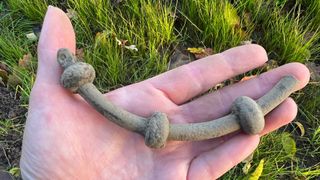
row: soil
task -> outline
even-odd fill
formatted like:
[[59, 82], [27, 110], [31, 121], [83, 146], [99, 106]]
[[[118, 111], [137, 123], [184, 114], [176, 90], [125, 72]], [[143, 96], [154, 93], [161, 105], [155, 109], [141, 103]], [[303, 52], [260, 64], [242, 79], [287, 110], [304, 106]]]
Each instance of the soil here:
[[9, 174], [4, 172], [9, 170], [14, 167], [19, 167], [19, 163], [21, 147], [22, 143], [23, 127], [24, 121], [25, 123], [27, 109], [25, 107], [21, 106], [22, 102], [18, 94], [4, 86], [0, 84], [0, 145], [0, 179], [6, 180], [7, 179], [13, 179]]

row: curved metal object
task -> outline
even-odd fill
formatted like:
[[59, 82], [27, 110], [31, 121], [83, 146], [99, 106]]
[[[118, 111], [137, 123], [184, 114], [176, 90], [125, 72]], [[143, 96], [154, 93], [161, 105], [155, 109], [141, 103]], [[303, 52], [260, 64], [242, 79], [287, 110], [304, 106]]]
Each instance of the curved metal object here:
[[68, 49], [60, 49], [57, 56], [58, 62], [64, 69], [61, 79], [61, 84], [72, 91], [79, 94], [100, 113], [113, 122], [126, 129], [140, 134], [144, 136], [146, 145], [152, 148], [160, 148], [165, 146], [166, 141], [170, 140], [187, 141], [191, 141], [202, 140], [219, 137], [241, 129], [249, 134], [258, 134], [264, 129], [264, 116], [286, 99], [294, 91], [297, 84], [298, 80], [292, 76], [285, 76], [267, 93], [256, 101], [244, 96], [237, 98], [233, 104], [232, 111], [229, 115], [213, 120], [199, 123], [181, 124], [170, 124], [166, 114], [161, 112], [155, 112], [151, 117], [147, 118], [141, 117], [126, 111], [106, 100], [102, 94], [92, 83], [95, 77], [94, 69], [91, 65], [81, 62], [76, 62], [74, 57]]

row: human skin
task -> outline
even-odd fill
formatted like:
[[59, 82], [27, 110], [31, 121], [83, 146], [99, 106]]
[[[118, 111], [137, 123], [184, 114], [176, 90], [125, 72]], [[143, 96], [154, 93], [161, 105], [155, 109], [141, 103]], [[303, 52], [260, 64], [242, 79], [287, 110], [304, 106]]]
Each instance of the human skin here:
[[[45, 18], [38, 46], [38, 66], [37, 77], [30, 96], [29, 110], [23, 140], [22, 155], [20, 163], [23, 179], [216, 179], [247, 157], [258, 145], [260, 136], [270, 132], [292, 121], [296, 115], [297, 109], [295, 102], [290, 98], [286, 99], [282, 104], [267, 115], [265, 128], [260, 135], [248, 135], [241, 133], [236, 133], [219, 138], [204, 141], [192, 142], [169, 141], [164, 149], [151, 149], [144, 144], [144, 140], [140, 135], [126, 130], [107, 120], [83, 100], [79, 95], [75, 95], [61, 86], [59, 80], [62, 70], [57, 61], [56, 57], [58, 49], [65, 48], [75, 51], [75, 35], [70, 21], [62, 11], [50, 6]], [[297, 90], [302, 88], [309, 82], [309, 71], [303, 64], [293, 63], [282, 66], [252, 79], [229, 86], [191, 101], [188, 101], [222, 81], [262, 65], [268, 60], [264, 49], [257, 45], [245, 45], [228, 50], [221, 53], [204, 58], [144, 81], [121, 88], [105, 94], [105, 98], [128, 111], [147, 118], [155, 111], [161, 111], [167, 113], [171, 123], [184, 123], [199, 122], [217, 118], [229, 113], [233, 100], [243, 95], [256, 99], [262, 96], [285, 75], [292, 75], [299, 80]]]

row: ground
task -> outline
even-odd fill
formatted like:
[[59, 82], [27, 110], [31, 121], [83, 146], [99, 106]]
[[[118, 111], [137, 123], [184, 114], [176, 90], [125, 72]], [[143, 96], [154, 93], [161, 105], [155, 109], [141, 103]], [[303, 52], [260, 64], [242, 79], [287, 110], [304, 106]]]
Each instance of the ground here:
[[[253, 77], [263, 72], [291, 62], [299, 62], [308, 66], [312, 73], [310, 82], [303, 90], [291, 95], [298, 104], [299, 112], [297, 118], [290, 124], [275, 132], [263, 137], [249, 164], [248, 169], [244, 170], [245, 164], [240, 164], [224, 175], [221, 179], [247, 179], [255, 170], [263, 158], [264, 164], [260, 179], [319, 179], [320, 173], [320, 80], [319, 76], [320, 72], [320, 0], [295, 1], [279, 0], [232, 0], [216, 1], [212, 0], [194, 1], [182, 0], [178, 1], [132, 0], [105, 1], [63, 0], [9, 0], [0, 2], [0, 124], [1, 168], [13, 174], [19, 175], [19, 159], [24, 125], [30, 92], [35, 78], [37, 59], [37, 38], [26, 38], [33, 33], [36, 37], [40, 33], [44, 15], [49, 4], [57, 6], [67, 12], [74, 26], [77, 36], [78, 55], [84, 61], [93, 65], [98, 75], [95, 82], [99, 89], [105, 92], [129, 84], [135, 83], [156, 75], [176, 66], [195, 60], [204, 55], [217, 53], [232, 47], [248, 43], [256, 43], [264, 47], [268, 53], [269, 63], [267, 67], [246, 73], [222, 83], [212, 89], [221, 88], [228, 84], [239, 80], [243, 77]], [[126, 49], [134, 44], [138, 51]]]
[[[6, 120], [0, 123], [2, 124], [0, 131], [2, 132], [0, 136], [0, 145], [1, 149], [0, 154], [0, 170], [9, 170], [8, 167], [17, 167], [19, 164], [20, 154], [22, 142], [21, 131], [18, 131], [19, 127], [18, 125], [24, 123], [27, 110], [26, 108], [21, 106], [21, 101], [18, 94], [13, 90], [3, 86], [4, 85], [0, 85], [0, 119]], [[0, 179], [5, 180], [6, 176], [9, 178], [4, 172], [0, 172]], [[8, 129], [4, 129], [3, 126], [7, 126], [4, 124], [7, 124]]]

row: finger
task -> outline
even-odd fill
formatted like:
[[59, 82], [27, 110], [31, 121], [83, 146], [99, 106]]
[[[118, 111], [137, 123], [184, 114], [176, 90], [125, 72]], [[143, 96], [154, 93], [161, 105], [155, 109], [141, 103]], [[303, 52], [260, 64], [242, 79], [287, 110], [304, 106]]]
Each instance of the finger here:
[[233, 137], [229, 140], [223, 143], [218, 147], [217, 147], [212, 150], [203, 153], [199, 155], [194, 159], [192, 161], [189, 168], [188, 175], [188, 179], [216, 179], [225, 173], [240, 162], [251, 154], [255, 150], [259, 143], [259, 135], [252, 136], [241, 134]]
[[71, 22], [63, 11], [55, 7], [49, 6], [45, 17], [38, 45], [38, 59], [39, 59], [36, 84], [45, 84], [52, 85], [59, 84], [59, 78], [61, 73], [61, 69], [57, 62], [57, 51], [61, 48], [67, 48], [74, 52], [75, 52], [75, 36], [73, 28]]
[[293, 99], [291, 98], [289, 98], [287, 99], [275, 109], [268, 114], [265, 118], [265, 127], [261, 133], [260, 134], [261, 136], [271, 132], [291, 122], [296, 117], [297, 113], [297, 106]]
[[[184, 105], [180, 106], [181, 110], [181, 115], [184, 120], [188, 122], [193, 122], [206, 121], [220, 117], [230, 112], [231, 105], [236, 98], [240, 96], [248, 96], [254, 99], [257, 99], [262, 96], [274, 86], [283, 76], [288, 75], [292, 75], [298, 79], [299, 83], [296, 88], [296, 90], [303, 88], [307, 84], [309, 80], [310, 74], [308, 69], [303, 65], [299, 63], [291, 63], [286, 65], [285, 65], [268, 72], [264, 73], [257, 77], [246, 81], [231, 85], [215, 92], [208, 94], [197, 99], [191, 102]], [[281, 114], [278, 115], [281, 117]]]
[[[264, 130], [260, 133], [260, 137], [283, 126], [291, 122], [295, 117], [297, 113], [297, 106], [293, 99], [289, 98], [288, 98], [275, 109], [268, 114], [265, 118], [265, 126]], [[198, 141], [192, 142], [192, 147], [193, 151], [192, 155], [195, 156], [199, 154], [209, 150], [220, 145], [221, 144], [229, 140], [235, 136], [239, 135], [240, 131], [238, 131], [226, 135], [221, 137], [216, 138], [203, 141]], [[292, 112], [290, 113], [287, 112]]]
[[261, 46], [255, 45], [247, 45], [243, 46], [239, 46], [215, 55], [209, 56], [165, 73], [143, 82], [152, 84], [156, 88], [160, 90], [177, 105], [185, 102], [195, 96], [206, 91], [218, 83], [237, 75], [245, 72], [260, 66], [267, 61], [267, 56], [265, 50]]

